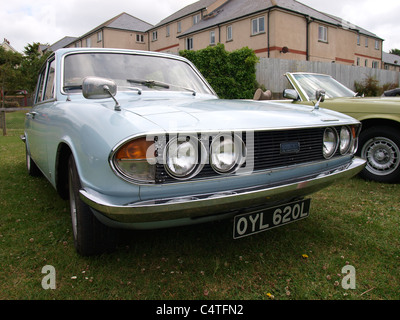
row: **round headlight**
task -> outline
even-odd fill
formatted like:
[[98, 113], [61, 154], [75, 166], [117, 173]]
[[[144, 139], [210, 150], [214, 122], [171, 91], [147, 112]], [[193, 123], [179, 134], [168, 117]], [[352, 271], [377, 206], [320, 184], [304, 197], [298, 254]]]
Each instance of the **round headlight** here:
[[326, 159], [330, 159], [335, 153], [337, 149], [338, 145], [338, 136], [336, 130], [333, 128], [326, 128], [324, 132], [323, 139], [323, 154]]
[[129, 181], [150, 183], [154, 183], [155, 177], [155, 161], [156, 163], [154, 141], [149, 141], [144, 136], [127, 142], [118, 147], [111, 157], [111, 166], [116, 173], [121, 177]]
[[346, 126], [345, 126], [341, 128], [340, 135], [340, 147], [339, 145], [340, 153], [343, 155], [349, 152], [349, 151], [351, 147], [352, 138], [352, 134], [350, 128]]
[[227, 173], [232, 171], [240, 167], [244, 163], [246, 156], [246, 149], [244, 143], [240, 137], [236, 135], [232, 136], [231, 134], [220, 134], [214, 138], [211, 144], [210, 151], [210, 160], [212, 168], [218, 173]]
[[193, 176], [198, 173], [201, 168], [202, 163], [201, 158], [201, 150], [202, 144], [196, 137], [192, 136], [181, 135], [176, 137], [169, 141], [166, 147], [164, 155], [164, 165], [167, 172], [173, 177], [177, 179], [187, 179]]

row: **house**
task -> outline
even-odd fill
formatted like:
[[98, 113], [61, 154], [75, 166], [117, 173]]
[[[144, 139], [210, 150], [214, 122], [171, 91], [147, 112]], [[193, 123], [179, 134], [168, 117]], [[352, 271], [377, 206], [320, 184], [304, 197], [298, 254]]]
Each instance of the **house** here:
[[87, 47], [120, 48], [142, 50], [149, 50], [148, 43], [148, 35], [147, 30], [154, 26], [152, 25], [124, 12], [109, 20], [78, 38], [77, 38], [66, 46], [64, 47]]
[[200, 0], [187, 6], [167, 17], [154, 26], [124, 12], [104, 23], [68, 44], [64, 47], [107, 47], [145, 50], [179, 54], [180, 49], [197, 50], [222, 43], [229, 52], [246, 46], [254, 50], [259, 57], [328, 62], [374, 68], [382, 68], [382, 39], [370, 32], [338, 17], [318, 11], [295, 0]]
[[148, 30], [150, 39], [150, 50], [164, 52], [177, 53], [182, 49], [197, 50], [223, 42], [227, 50], [231, 51], [247, 46], [255, 50], [256, 54], [260, 57], [331, 62], [380, 68], [382, 59], [382, 39], [370, 32], [332, 15], [320, 12], [295, 0], [201, 0], [186, 7], [166, 18], [152, 28]]
[[382, 61], [383, 65], [383, 69], [387, 70], [400, 72], [400, 57], [399, 55], [383, 52]]
[[16, 53], [18, 51], [16, 50], [11, 46], [10, 41], [8, 41], [5, 37], [3, 41], [0, 45], [0, 47], [1, 47], [6, 51], [11, 51]]

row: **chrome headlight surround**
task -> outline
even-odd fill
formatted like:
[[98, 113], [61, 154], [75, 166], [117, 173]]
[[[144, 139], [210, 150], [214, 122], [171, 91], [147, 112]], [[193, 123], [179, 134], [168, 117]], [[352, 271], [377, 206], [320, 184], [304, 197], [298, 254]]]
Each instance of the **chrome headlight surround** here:
[[325, 159], [329, 159], [333, 157], [333, 156], [336, 152], [339, 145], [339, 137], [337, 132], [336, 129], [332, 127], [329, 127], [325, 129], [323, 136], [323, 155]]
[[187, 180], [198, 174], [205, 165], [207, 157], [207, 151], [202, 142], [195, 135], [187, 134], [179, 134], [179, 135], [169, 140], [164, 150], [163, 157], [164, 168], [171, 177], [178, 180]]
[[354, 143], [353, 140], [353, 134], [351, 128], [347, 126], [343, 126], [340, 130], [340, 137], [339, 150], [341, 155], [344, 155], [350, 152], [352, 148]]
[[132, 139], [124, 141], [114, 148], [109, 158], [109, 162], [112, 169], [117, 175], [128, 182], [141, 183], [155, 183], [155, 175], [156, 153], [154, 140], [149, 140], [144, 137], [137, 137]]
[[213, 138], [210, 147], [210, 164], [214, 171], [221, 174], [231, 173], [235, 171], [245, 162], [246, 158], [247, 152], [245, 144], [241, 138], [236, 134], [226, 133], [222, 133]]

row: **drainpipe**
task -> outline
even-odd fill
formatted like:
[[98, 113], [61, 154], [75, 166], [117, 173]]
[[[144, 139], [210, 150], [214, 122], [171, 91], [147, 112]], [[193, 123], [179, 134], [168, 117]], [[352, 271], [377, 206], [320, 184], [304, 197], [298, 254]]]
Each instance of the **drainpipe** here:
[[268, 58], [270, 58], [270, 10], [268, 10], [267, 17], [268, 20], [267, 25], [268, 30], [267, 33], [267, 46], [268, 54]]
[[311, 16], [305, 16], [306, 22], [306, 61], [309, 61], [309, 57], [310, 53], [309, 50], [309, 25], [311, 24], [312, 20], [310, 17]]

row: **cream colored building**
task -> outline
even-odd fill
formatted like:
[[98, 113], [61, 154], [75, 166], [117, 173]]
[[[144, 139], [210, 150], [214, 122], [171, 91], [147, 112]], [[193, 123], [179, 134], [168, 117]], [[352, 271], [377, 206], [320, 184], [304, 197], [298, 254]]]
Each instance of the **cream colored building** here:
[[254, 50], [259, 57], [330, 62], [374, 68], [383, 68], [382, 59], [382, 39], [370, 32], [332, 15], [321, 12], [294, 0], [201, 0], [187, 6], [167, 17], [154, 26], [126, 13], [121, 14], [109, 20], [70, 43], [65, 47], [101, 47], [146, 50], [178, 54], [181, 49], [197, 50], [222, 43], [229, 52], [246, 46]]
[[230, 51], [247, 46], [255, 50], [257, 56], [286, 59], [331, 62], [370, 67], [381, 68], [382, 54], [382, 39], [370, 32], [334, 16], [317, 11], [297, 1], [291, 0], [201, 0], [186, 7], [166, 18], [149, 30], [150, 50], [155, 51], [175, 53], [185, 49], [198, 50], [220, 43], [224, 44], [226, 49]]
[[124, 12], [117, 16], [109, 20], [68, 44], [66, 47], [82, 47], [105, 48], [121, 48], [125, 49], [148, 50], [148, 34], [147, 30], [152, 27], [152, 25]]

